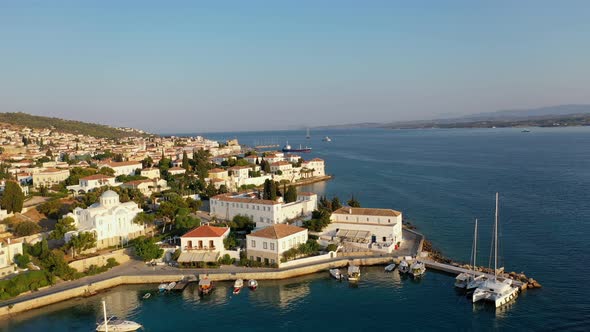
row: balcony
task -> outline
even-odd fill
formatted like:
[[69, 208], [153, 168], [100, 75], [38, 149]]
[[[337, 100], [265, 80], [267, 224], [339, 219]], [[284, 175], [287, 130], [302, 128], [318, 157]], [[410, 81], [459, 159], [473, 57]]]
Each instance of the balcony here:
[[213, 246], [185, 246], [184, 249], [184, 251], [215, 251], [217, 247]]

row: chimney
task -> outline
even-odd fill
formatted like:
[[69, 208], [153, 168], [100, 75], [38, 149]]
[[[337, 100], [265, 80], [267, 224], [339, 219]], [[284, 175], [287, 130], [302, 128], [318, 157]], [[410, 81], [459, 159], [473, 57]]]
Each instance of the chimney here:
[[352, 209], [350, 206], [348, 209], [348, 213], [351, 214], [352, 214]]

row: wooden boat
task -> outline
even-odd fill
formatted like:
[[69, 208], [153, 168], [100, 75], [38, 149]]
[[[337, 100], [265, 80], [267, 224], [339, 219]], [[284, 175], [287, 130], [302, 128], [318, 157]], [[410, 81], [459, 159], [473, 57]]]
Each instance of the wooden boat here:
[[410, 267], [409, 263], [405, 260], [402, 260], [399, 265], [398, 267], [398, 271], [401, 273], [406, 273], [410, 272]]
[[234, 284], [233, 294], [236, 295], [240, 293], [242, 288], [243, 288], [243, 284], [244, 284], [242, 279], [237, 279]]
[[386, 266], [385, 266], [384, 270], [386, 271], [384, 272], [392, 272], [395, 268], [396, 267], [395, 263], [391, 263], [393, 264], [390, 264]]
[[411, 265], [410, 269], [410, 273], [412, 277], [417, 278], [422, 276], [425, 274], [426, 270], [425, 264], [422, 262], [417, 261]]
[[353, 265], [349, 265], [348, 267], [348, 271], [347, 276], [349, 281], [354, 282], [360, 280], [361, 273], [360, 272], [360, 268], [357, 266]]
[[213, 284], [210, 279], [206, 278], [202, 278], [204, 279], [199, 280], [198, 288], [201, 295], [208, 295], [213, 289]]
[[338, 280], [342, 280], [343, 275], [341, 273], [339, 269], [330, 269], [329, 272], [332, 277]]
[[258, 282], [256, 280], [252, 279], [251, 278], [248, 282], [248, 287], [252, 290], [256, 290], [258, 286]]

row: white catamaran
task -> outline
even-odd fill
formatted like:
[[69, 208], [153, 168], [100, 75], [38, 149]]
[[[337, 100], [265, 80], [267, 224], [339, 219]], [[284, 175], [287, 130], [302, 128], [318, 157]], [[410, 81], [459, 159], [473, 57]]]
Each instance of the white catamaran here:
[[513, 286], [512, 285], [512, 280], [498, 276], [498, 270], [497, 266], [498, 256], [498, 193], [496, 193], [496, 208], [494, 230], [494, 276], [488, 280], [484, 281], [483, 284], [474, 291], [472, 300], [474, 303], [483, 300], [489, 301], [494, 303], [495, 307], [499, 307], [518, 297], [518, 288]]

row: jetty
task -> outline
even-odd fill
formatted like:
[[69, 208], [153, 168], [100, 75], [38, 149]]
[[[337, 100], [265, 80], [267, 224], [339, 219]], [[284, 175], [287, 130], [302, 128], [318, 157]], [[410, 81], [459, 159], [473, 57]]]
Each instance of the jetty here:
[[172, 291], [182, 291], [191, 283], [197, 281], [197, 277], [195, 276], [188, 276], [184, 278], [176, 283], [176, 284], [172, 289]]

